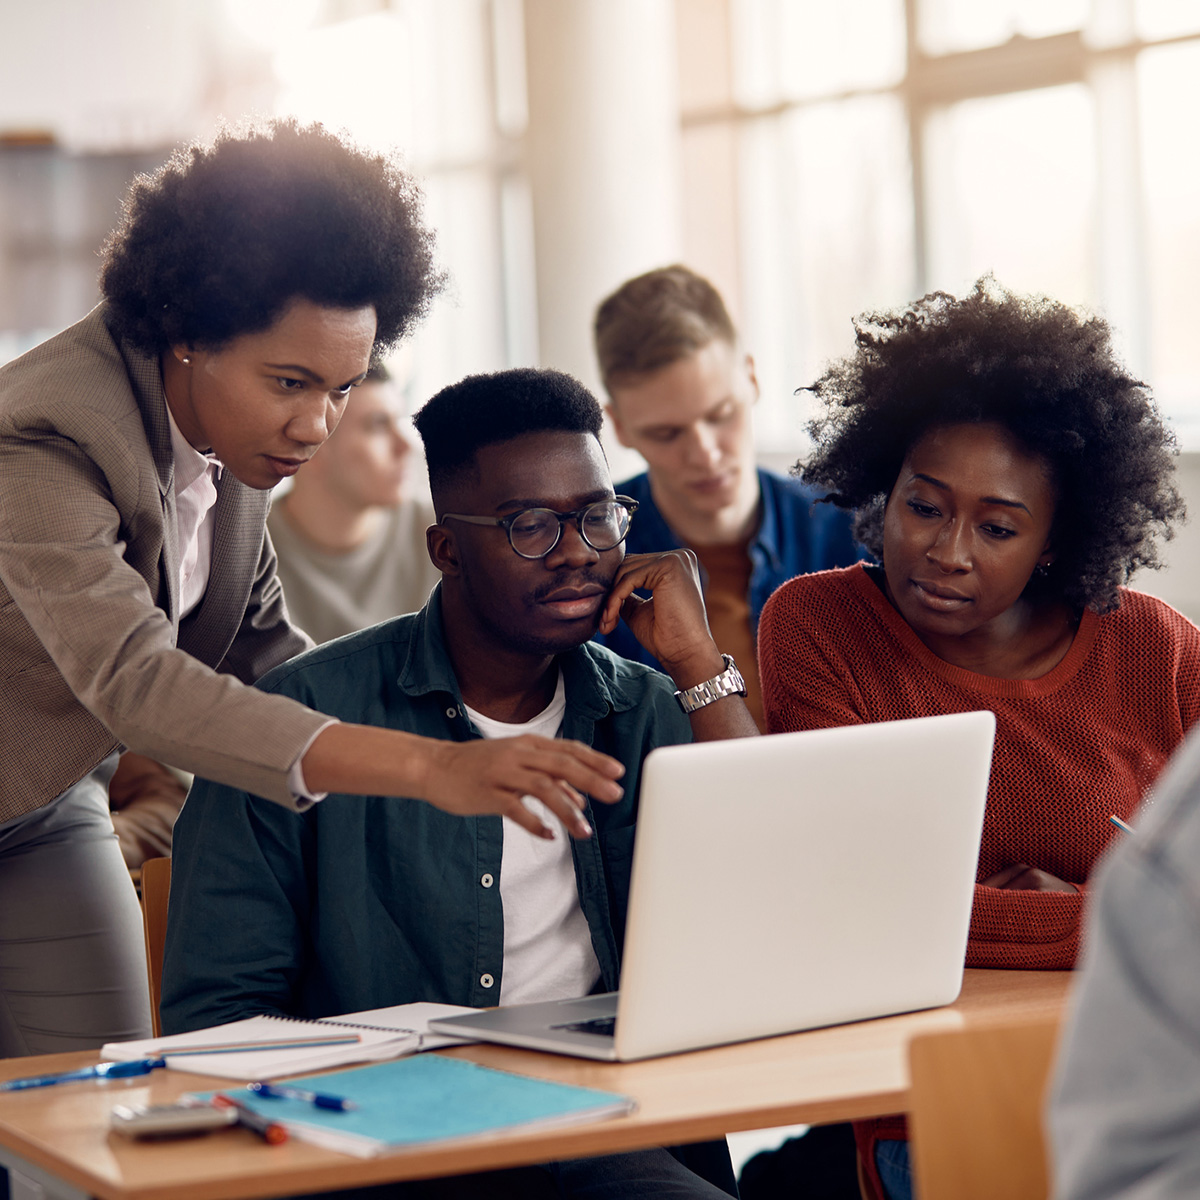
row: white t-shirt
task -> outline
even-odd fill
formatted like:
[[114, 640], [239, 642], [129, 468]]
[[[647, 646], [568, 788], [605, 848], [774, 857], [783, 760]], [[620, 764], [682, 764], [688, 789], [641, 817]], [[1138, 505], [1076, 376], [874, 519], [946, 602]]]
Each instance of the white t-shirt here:
[[[538, 838], [509, 821], [504, 822], [500, 882], [504, 933], [502, 978], [499, 1002], [509, 1004], [579, 997], [591, 992], [601, 973], [578, 896], [570, 838], [556, 817], [538, 800], [527, 796], [523, 802], [557, 833], [552, 841]], [[471, 719], [485, 738], [536, 734], [551, 738], [558, 736], [566, 706], [564, 682], [560, 671], [555, 695], [549, 706], [529, 722], [514, 724], [493, 720], [464, 705]]]

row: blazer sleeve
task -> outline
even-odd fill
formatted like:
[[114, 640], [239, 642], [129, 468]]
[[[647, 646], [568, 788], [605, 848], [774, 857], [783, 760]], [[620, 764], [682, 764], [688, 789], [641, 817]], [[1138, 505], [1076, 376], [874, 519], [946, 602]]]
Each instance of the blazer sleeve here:
[[[287, 770], [327, 719], [291, 699], [260, 692], [231, 675], [214, 671], [175, 645], [172, 626], [135, 562], [139, 553], [160, 554], [150, 527], [161, 529], [162, 500], [155, 473], [142, 463], [134, 447], [145, 440], [140, 428], [129, 431], [129, 459], [120, 472], [121, 504], [116, 503], [108, 477], [77, 442], [45, 426], [26, 428], [0, 438], [0, 577], [9, 595], [0, 599], [0, 626], [4, 631], [6, 703], [37, 695], [50, 723], [54, 714], [44, 699], [62, 686], [53, 677], [59, 673], [76, 699], [127, 747], [204, 777], [211, 777], [293, 808], [301, 805], [287, 786]], [[287, 626], [270, 553], [266, 553], [253, 600], [246, 613], [237, 658], [251, 660]], [[16, 606], [23, 621], [5, 610], [4, 599]]]

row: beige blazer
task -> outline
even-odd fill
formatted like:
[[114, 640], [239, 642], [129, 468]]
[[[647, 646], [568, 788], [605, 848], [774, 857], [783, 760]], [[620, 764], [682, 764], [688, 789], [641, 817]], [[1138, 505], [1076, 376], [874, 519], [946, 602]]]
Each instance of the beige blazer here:
[[225, 471], [218, 488], [210, 581], [201, 604], [180, 624], [172, 450], [159, 361], [114, 340], [103, 303], [79, 323], [0, 369], [0, 822], [48, 803], [122, 745], [184, 769], [295, 807], [286, 779], [288, 769], [325, 719], [287, 698], [267, 695], [247, 686], [267, 670], [312, 644], [288, 623], [271, 544], [263, 529], [270, 494], [247, 488]]

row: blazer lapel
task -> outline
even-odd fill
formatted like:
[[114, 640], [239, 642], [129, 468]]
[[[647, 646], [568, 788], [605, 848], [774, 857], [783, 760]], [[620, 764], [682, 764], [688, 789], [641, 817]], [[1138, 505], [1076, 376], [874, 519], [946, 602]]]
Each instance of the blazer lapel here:
[[167, 615], [173, 626], [177, 628], [180, 600], [180, 563], [174, 489], [174, 459], [167, 406], [160, 364], [157, 357], [147, 355], [119, 340], [118, 344], [136, 397], [153, 462], [162, 504], [163, 520], [163, 543], [160, 557], [161, 583], [165, 585]]

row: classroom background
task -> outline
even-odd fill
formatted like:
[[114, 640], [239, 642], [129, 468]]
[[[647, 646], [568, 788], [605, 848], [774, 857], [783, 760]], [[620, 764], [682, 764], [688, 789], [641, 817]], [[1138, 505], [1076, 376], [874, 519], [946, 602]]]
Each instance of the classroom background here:
[[[1200, 108], [1200, 4], [1186, 0], [608, 0], [0, 0], [0, 362], [80, 318], [96, 301], [97, 254], [129, 179], [224, 120], [283, 113], [347, 128], [368, 144], [400, 144], [421, 179], [450, 287], [396, 364], [414, 403], [466, 373], [534, 363], [569, 370], [598, 390], [589, 329], [595, 302], [631, 274], [681, 260], [711, 278], [728, 300], [763, 384], [755, 425], [763, 463], [784, 468], [804, 453], [807, 400], [794, 392], [852, 344], [854, 313], [897, 305], [936, 287], [958, 292], [989, 269], [1006, 285], [1091, 307], [1110, 319], [1126, 362], [1150, 384], [1181, 445], [1180, 483], [1196, 516], [1167, 549], [1168, 570], [1136, 581], [1200, 621], [1200, 167], [1191, 115]], [[609, 440], [616, 477], [637, 468], [636, 458]]]

